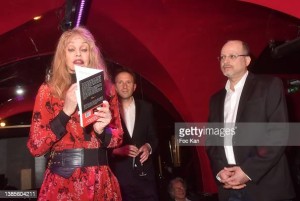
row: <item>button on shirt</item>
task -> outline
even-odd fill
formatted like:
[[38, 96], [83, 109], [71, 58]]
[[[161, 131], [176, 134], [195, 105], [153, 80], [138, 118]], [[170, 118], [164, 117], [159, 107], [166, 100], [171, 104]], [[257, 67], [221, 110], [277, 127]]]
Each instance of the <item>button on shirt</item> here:
[[[244, 85], [248, 74], [248, 70], [243, 77], [241, 79], [234, 87], [234, 91], [230, 89], [230, 81], [228, 80], [225, 86], [226, 91], [227, 91], [225, 99], [224, 108], [224, 119], [225, 127], [228, 128], [233, 128], [235, 125], [238, 108], [241, 95]], [[237, 163], [236, 162], [233, 150], [232, 141], [232, 135], [227, 135], [224, 139], [224, 145], [225, 153], [227, 160], [228, 164], [234, 165]]]

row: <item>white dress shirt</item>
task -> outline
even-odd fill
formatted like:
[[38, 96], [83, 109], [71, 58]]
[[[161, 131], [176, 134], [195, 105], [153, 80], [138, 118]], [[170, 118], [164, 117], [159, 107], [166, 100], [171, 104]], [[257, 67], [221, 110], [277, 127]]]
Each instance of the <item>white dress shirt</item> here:
[[132, 96], [132, 100], [128, 107], [125, 108], [121, 107], [121, 114], [123, 119], [125, 123], [130, 136], [132, 137], [133, 133], [133, 131], [135, 123], [136, 109], [134, 98]]
[[[244, 85], [248, 74], [248, 70], [238, 83], [234, 86], [234, 90], [230, 90], [230, 81], [228, 80], [225, 86], [226, 91], [227, 91], [225, 99], [224, 108], [224, 119], [225, 127], [233, 128], [235, 125], [238, 108], [241, 95]], [[228, 164], [236, 165], [236, 162], [232, 145], [232, 135], [227, 135], [224, 139], [224, 145], [225, 153], [227, 160]]]
[[[135, 102], [133, 97], [132, 96], [132, 101], [129, 105], [129, 106], [125, 108], [121, 107], [120, 108], [122, 119], [123, 119], [130, 136], [132, 137], [135, 123], [136, 113], [136, 107]], [[149, 150], [149, 154], [152, 154], [152, 148], [150, 144], [148, 143], [145, 144], [147, 145]]]

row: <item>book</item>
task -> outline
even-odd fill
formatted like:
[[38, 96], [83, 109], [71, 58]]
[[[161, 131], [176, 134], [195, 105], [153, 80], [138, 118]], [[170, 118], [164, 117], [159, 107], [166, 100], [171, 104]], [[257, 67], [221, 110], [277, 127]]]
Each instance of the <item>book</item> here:
[[86, 67], [83, 67], [75, 65], [75, 72], [77, 80], [77, 84], [78, 88], [77, 89], [76, 94], [78, 105], [79, 110], [80, 122], [81, 127], [85, 127], [94, 122], [99, 118], [93, 114], [97, 109], [97, 107], [100, 107], [105, 97], [104, 82], [104, 71], [99, 69], [95, 69]]

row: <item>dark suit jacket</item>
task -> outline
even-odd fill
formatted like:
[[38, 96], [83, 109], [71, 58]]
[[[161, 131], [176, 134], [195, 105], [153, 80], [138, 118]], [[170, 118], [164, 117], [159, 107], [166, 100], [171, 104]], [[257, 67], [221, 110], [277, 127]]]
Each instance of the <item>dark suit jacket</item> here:
[[[269, 201], [293, 198], [294, 194], [293, 186], [291, 181], [289, 169], [284, 152], [286, 147], [278, 146], [233, 146], [235, 157], [237, 164], [251, 179], [247, 184], [246, 189], [253, 198], [254, 201]], [[249, 72], [241, 95], [236, 119], [236, 123], [241, 122], [287, 122], [288, 118], [285, 97], [281, 80], [269, 76], [255, 75]], [[223, 89], [212, 96], [210, 104], [209, 122], [224, 122], [224, 103], [227, 90]], [[207, 146], [207, 152], [210, 159], [212, 168], [215, 175], [224, 167], [228, 166], [223, 146]], [[220, 201], [226, 200], [229, 192], [223, 188], [221, 183], [217, 181], [219, 185], [219, 195]], [[282, 134], [286, 135], [286, 131], [270, 129], [268, 134]], [[233, 142], [237, 140], [233, 136]]]
[[[124, 132], [122, 146], [129, 144], [136, 145], [138, 148], [147, 143], [151, 144], [152, 152], [147, 161], [144, 162], [143, 167], [147, 175], [143, 177], [138, 176], [133, 167], [133, 157], [124, 157], [113, 155], [110, 159], [111, 168], [117, 177], [122, 188], [123, 186], [127, 186], [131, 185], [143, 187], [145, 189], [149, 188], [153, 188], [153, 184], [155, 181], [155, 177], [152, 156], [156, 149], [158, 144], [158, 140], [156, 135], [156, 131], [153, 116], [153, 109], [151, 104], [144, 101], [135, 99], [136, 111], [135, 123], [132, 138], [129, 134], [125, 124], [122, 119], [122, 124]], [[147, 187], [148, 182], [144, 181], [150, 181], [151, 187]]]

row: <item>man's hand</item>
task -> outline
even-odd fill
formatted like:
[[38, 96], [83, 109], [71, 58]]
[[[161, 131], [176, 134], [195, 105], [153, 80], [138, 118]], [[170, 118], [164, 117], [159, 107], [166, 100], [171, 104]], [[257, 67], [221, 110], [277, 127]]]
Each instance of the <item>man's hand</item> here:
[[234, 173], [229, 171], [225, 169], [221, 170], [218, 174], [218, 176], [221, 180], [220, 181], [221, 183], [225, 183], [226, 180], [232, 176], [233, 176]]
[[150, 152], [150, 148], [148, 144], [147, 143], [143, 145], [143, 147], [142, 145], [138, 151], [140, 153], [142, 153], [140, 157], [140, 161], [142, 164], [149, 158]]
[[225, 188], [240, 189], [245, 187], [247, 182], [250, 180], [247, 176], [239, 166], [235, 166], [233, 167], [225, 167], [224, 170], [226, 172], [231, 172], [231, 176], [223, 180], [222, 179], [222, 183], [224, 183], [224, 185], [223, 187]]
[[134, 145], [127, 145], [117, 148], [113, 149], [113, 154], [122, 156], [126, 156], [133, 157], [133, 158], [137, 156], [139, 152], [138, 148]]
[[148, 144], [146, 143], [138, 149], [135, 145], [127, 145], [117, 148], [116, 147], [113, 151], [113, 154], [123, 156], [135, 157], [141, 153], [140, 160], [141, 163], [143, 163], [149, 158], [150, 152], [150, 148]]

